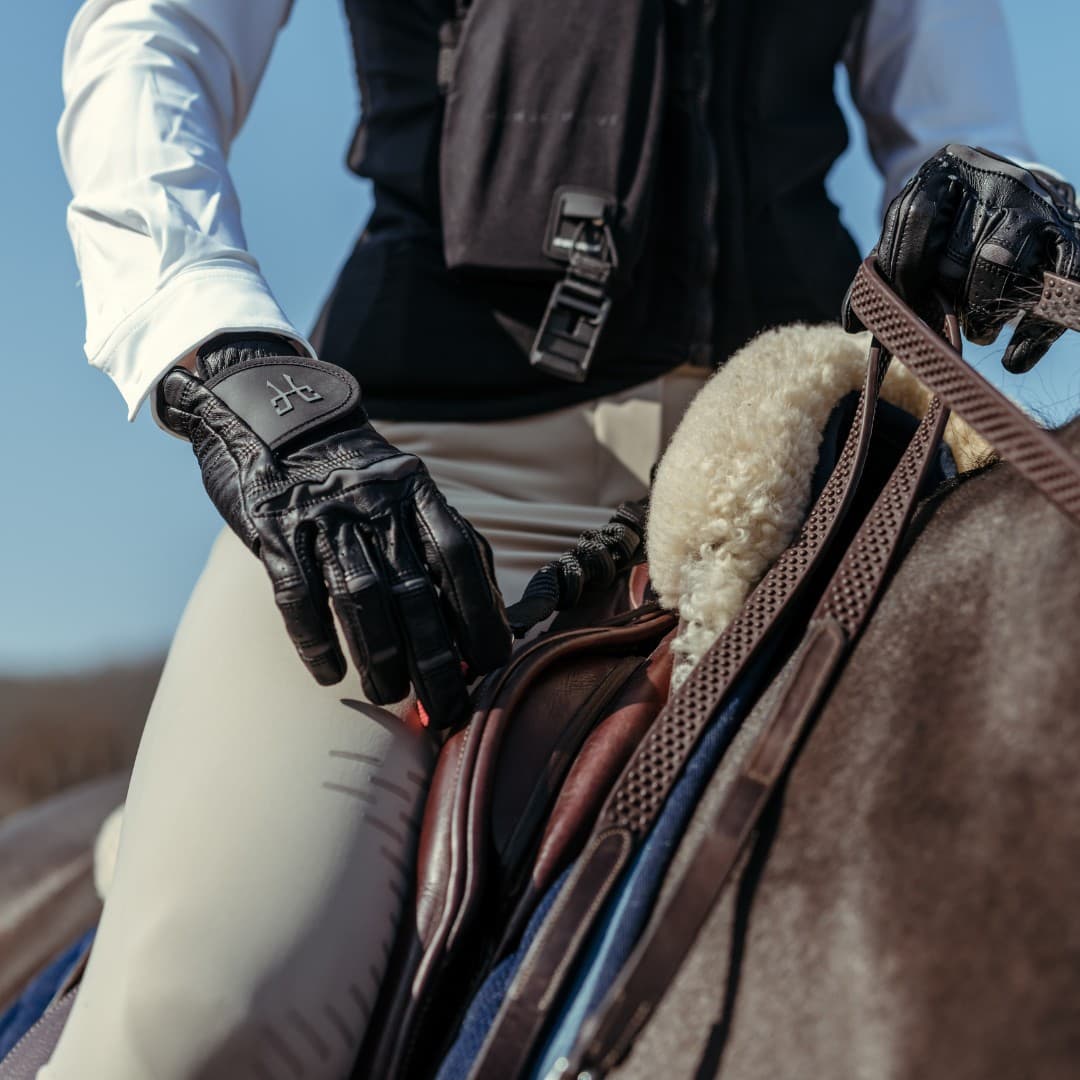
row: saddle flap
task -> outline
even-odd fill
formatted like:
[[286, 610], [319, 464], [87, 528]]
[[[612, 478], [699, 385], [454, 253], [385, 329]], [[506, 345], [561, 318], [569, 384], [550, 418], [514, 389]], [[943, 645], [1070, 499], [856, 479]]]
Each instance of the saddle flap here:
[[530, 849], [537, 826], [545, 816], [591, 727], [613, 696], [645, 662], [637, 656], [615, 657], [605, 654], [584, 656], [550, 669], [520, 706], [505, 735], [491, 800], [491, 837], [499, 869], [509, 874]]
[[591, 733], [574, 761], [546, 825], [532, 870], [531, 883], [543, 891], [552, 883], [580, 847], [610, 788], [668, 697], [673, 658], [670, 650], [671, 632], [661, 643], [645, 663], [641, 664], [623, 686], [610, 711]]
[[669, 696], [673, 657], [671, 651], [672, 629], [647, 659], [637, 664], [583, 744], [561, 786], [529, 868], [529, 872], [495, 955], [504, 956], [520, 937], [538, 902], [583, 847], [606, 797]]
[[447, 972], [448, 956], [464, 954], [481, 966], [487, 957], [456, 949], [475, 927], [482, 911], [496, 918], [514, 909], [510, 897], [529, 881], [529, 861], [551, 808], [584, 740], [621, 700], [621, 693], [662, 639], [674, 630], [675, 616], [649, 604], [597, 626], [551, 633], [523, 646], [504, 669], [483, 683], [469, 727], [454, 734], [443, 746], [433, 776], [420, 834], [414, 919], [407, 921], [398, 942], [387, 991], [380, 1004], [375, 1048], [363, 1057], [373, 1065], [373, 1076], [408, 1072], [404, 1048], [418, 1042], [411, 1036]]
[[[455, 866], [462, 880], [443, 894], [454, 899], [458, 909], [452, 921], [447, 947], [452, 947], [481, 900], [493, 871], [505, 886], [532, 845], [577, 750], [636, 664], [625, 664], [627, 657], [646, 657], [674, 624], [674, 616], [650, 605], [599, 626], [552, 635], [514, 657], [484, 716], [475, 715], [470, 730], [477, 739], [476, 754], [467, 758], [472, 767], [468, 773], [452, 767], [464, 798], [455, 797], [450, 805], [428, 801], [422, 838], [440, 827], [456, 834], [447, 846], [462, 853]], [[417, 873], [423, 882], [429, 869], [422, 846]]]

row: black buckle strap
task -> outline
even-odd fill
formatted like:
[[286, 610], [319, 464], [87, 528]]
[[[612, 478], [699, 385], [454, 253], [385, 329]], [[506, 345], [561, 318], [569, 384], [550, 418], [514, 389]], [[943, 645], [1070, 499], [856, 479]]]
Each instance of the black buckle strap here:
[[615, 201], [601, 194], [560, 188], [555, 197], [543, 251], [551, 257], [569, 262], [564, 277], [555, 284], [531, 351], [530, 361], [533, 366], [556, 377], [579, 383], [586, 380], [598, 340], [612, 308], [608, 288], [618, 260], [609, 220]]

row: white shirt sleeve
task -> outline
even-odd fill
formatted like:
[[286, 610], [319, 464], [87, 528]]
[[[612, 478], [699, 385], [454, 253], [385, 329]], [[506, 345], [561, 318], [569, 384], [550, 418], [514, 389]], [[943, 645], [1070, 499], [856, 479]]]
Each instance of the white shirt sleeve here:
[[76, 15], [68, 35], [63, 60], [64, 110], [57, 130], [61, 157], [73, 194], [67, 221], [80, 271], [87, 316], [86, 354], [92, 364], [109, 374], [122, 393], [132, 418], [161, 375], [215, 334], [227, 330], [256, 330], [282, 334], [312, 351], [281, 310], [246, 246], [237, 197], [226, 167], [226, 155], [247, 114], [278, 31], [288, 17], [291, 0], [88, 0]]
[[885, 205], [900, 189], [908, 177], [937, 150], [951, 142], [984, 147], [1025, 165], [1035, 160], [1021, 122], [1014, 63], [999, 0], [872, 0], [861, 32], [851, 44], [846, 57], [853, 100], [865, 122], [871, 155], [885, 179]]

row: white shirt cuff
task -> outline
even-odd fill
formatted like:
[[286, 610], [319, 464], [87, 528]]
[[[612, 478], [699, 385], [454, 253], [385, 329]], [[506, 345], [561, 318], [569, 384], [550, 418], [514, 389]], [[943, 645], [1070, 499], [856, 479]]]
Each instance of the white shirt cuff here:
[[181, 271], [132, 312], [99, 346], [85, 345], [89, 362], [111, 377], [127, 403], [129, 420], [133, 420], [161, 375], [219, 333], [247, 331], [275, 333], [294, 341], [314, 358], [314, 349], [287, 319], [258, 270], [239, 262], [200, 264]]

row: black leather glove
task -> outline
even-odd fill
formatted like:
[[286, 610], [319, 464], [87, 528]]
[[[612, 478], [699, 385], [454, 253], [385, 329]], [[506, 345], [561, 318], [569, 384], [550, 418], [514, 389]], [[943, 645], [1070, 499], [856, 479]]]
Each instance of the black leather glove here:
[[[1080, 279], [1080, 218], [1072, 186], [1021, 167], [985, 150], [950, 144], [925, 162], [888, 207], [881, 237], [874, 251], [880, 269], [903, 297], [927, 318], [932, 318], [934, 290], [939, 291], [956, 306], [964, 335], [977, 345], [993, 342], [1005, 324], [1036, 304], [1046, 269], [1072, 279]], [[1013, 372], [1029, 371], [1064, 330], [1060, 327], [1025, 312], [1003, 356], [1004, 367]], [[861, 328], [845, 299], [843, 318], [847, 329]]]
[[369, 701], [386, 705], [404, 697], [411, 681], [434, 726], [449, 726], [465, 719], [468, 702], [462, 659], [473, 676], [485, 673], [507, 660], [511, 638], [487, 543], [442, 497], [421, 460], [388, 444], [367, 421], [356, 380], [341, 368], [303, 357], [282, 355], [288, 343], [234, 337], [220, 340], [197, 363], [202, 379], [181, 368], [172, 369], [159, 384], [159, 415], [170, 429], [191, 440], [210, 497], [231, 528], [266, 566], [288, 632], [300, 656], [320, 684], [336, 684], [347, 670], [329, 609], [336, 613]]

